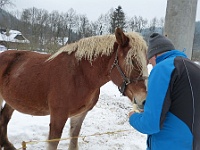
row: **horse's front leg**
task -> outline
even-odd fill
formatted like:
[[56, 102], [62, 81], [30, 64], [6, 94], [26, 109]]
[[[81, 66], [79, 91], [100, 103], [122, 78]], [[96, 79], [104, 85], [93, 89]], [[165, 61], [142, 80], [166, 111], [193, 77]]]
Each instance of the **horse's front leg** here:
[[[49, 140], [56, 139], [60, 139], [62, 134], [63, 128], [64, 127], [66, 122], [68, 118], [68, 115], [67, 115], [61, 112], [63, 111], [59, 109], [55, 109], [57, 110], [52, 111], [50, 115], [50, 126], [49, 124], [50, 128], [49, 135]], [[59, 141], [55, 140], [57, 141], [50, 141], [48, 145], [48, 149], [46, 150], [56, 150], [58, 145]], [[65, 109], [64, 111], [66, 111]]]
[[0, 116], [0, 148], [3, 148], [4, 146], [4, 150], [15, 150], [17, 149], [13, 146], [14, 145], [10, 143], [7, 136], [7, 126], [10, 120], [13, 113], [14, 109], [11, 107], [6, 103], [1, 111]]
[[87, 112], [85, 112], [77, 116], [75, 116], [70, 118], [70, 136], [72, 139], [70, 141], [69, 149], [67, 150], [78, 150], [78, 138], [80, 131], [83, 121], [84, 120], [86, 115], [87, 115]]

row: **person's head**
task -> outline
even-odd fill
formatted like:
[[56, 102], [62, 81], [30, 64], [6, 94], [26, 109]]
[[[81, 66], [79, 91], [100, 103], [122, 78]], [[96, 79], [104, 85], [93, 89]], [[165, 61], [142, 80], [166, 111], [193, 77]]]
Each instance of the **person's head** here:
[[150, 36], [148, 44], [148, 46], [147, 59], [150, 61], [148, 62], [154, 66], [156, 63], [156, 57], [161, 54], [167, 51], [174, 50], [175, 48], [172, 42], [166, 37], [158, 33], [154, 33], [151, 35]]

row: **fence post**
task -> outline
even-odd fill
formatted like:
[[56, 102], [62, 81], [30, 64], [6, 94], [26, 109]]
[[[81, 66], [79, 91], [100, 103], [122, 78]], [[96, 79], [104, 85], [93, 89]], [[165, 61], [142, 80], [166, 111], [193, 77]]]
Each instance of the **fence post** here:
[[22, 143], [22, 150], [26, 150], [26, 142], [24, 140]]

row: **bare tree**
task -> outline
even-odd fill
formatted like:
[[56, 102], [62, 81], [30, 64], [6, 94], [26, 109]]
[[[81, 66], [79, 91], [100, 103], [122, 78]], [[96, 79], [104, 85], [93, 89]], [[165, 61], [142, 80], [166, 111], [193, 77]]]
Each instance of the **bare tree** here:
[[112, 17], [111, 17], [114, 11], [114, 10], [112, 7], [107, 13], [103, 14], [100, 15], [97, 21], [96, 20], [93, 24], [94, 28], [93, 26], [93, 31], [95, 34], [96, 35], [102, 35], [109, 34], [110, 32], [111, 26], [110, 22], [111, 22]]
[[155, 32], [156, 30], [157, 24], [158, 26], [158, 19], [155, 17], [151, 20], [150, 21], [149, 29], [151, 33]]
[[12, 6], [14, 6], [14, 3], [13, 5], [12, 0], [0, 0], [0, 7], [1, 9], [4, 8], [9, 5]]
[[72, 8], [68, 10], [64, 15], [64, 20], [65, 26], [64, 24], [65, 28], [66, 32], [67, 32], [66, 36], [68, 37], [68, 43], [70, 43], [74, 41], [75, 40], [73, 36], [72, 38], [72, 31], [75, 31], [76, 32], [78, 28], [77, 29], [78, 23], [78, 17], [74, 9], [73, 10]]
[[129, 22], [129, 26], [132, 32], [133, 31], [140, 32], [141, 34], [142, 30], [144, 30], [145, 29], [148, 22], [145, 18], [144, 20], [140, 15], [139, 17], [135, 16], [131, 18]]
[[87, 17], [85, 16], [87, 15], [80, 15], [79, 18], [79, 28], [78, 26], [79, 34], [79, 38], [82, 38], [91, 36], [91, 30], [89, 21]]

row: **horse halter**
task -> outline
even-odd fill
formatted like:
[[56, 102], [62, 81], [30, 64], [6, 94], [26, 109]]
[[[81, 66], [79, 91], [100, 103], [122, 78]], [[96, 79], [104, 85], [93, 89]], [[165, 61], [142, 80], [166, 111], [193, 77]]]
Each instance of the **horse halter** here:
[[145, 80], [149, 77], [144, 76], [140, 76], [136, 78], [131, 79], [127, 77], [126, 78], [125, 72], [124, 74], [121, 68], [120, 68], [117, 54], [118, 52], [118, 48], [115, 56], [115, 59], [112, 65], [110, 71], [110, 75], [112, 70], [116, 65], [116, 67], [122, 77], [123, 81], [121, 85], [122, 86], [118, 86], [119, 91], [121, 92], [124, 97], [125, 95], [125, 91], [127, 86], [132, 83], [134, 82], [137, 83], [139, 81]]

